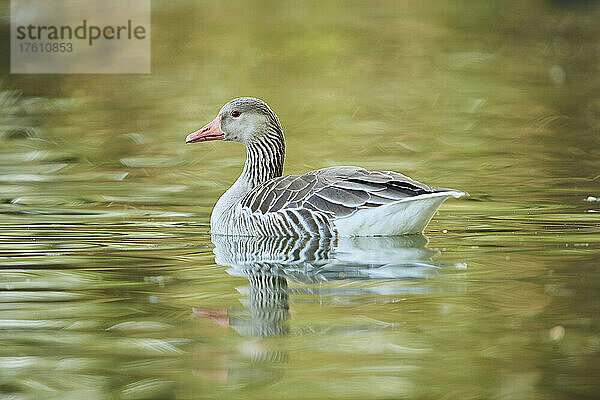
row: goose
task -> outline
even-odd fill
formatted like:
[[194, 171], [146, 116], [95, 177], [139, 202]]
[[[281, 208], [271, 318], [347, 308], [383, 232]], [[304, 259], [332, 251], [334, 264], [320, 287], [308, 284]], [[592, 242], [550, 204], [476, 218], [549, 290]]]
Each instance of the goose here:
[[210, 220], [211, 234], [242, 236], [342, 237], [365, 236], [394, 236], [422, 233], [441, 204], [449, 197], [458, 198], [469, 194], [459, 190], [431, 187], [394, 171], [375, 171], [353, 166], [338, 166], [325, 168], [298, 175], [282, 176], [285, 154], [285, 143], [283, 131], [278, 117], [264, 101], [250, 97], [240, 97], [230, 101], [222, 107], [214, 120], [186, 137], [186, 144], [218, 140], [239, 142], [247, 148], [247, 158], [241, 174], [235, 182], [219, 199], [213, 209]]

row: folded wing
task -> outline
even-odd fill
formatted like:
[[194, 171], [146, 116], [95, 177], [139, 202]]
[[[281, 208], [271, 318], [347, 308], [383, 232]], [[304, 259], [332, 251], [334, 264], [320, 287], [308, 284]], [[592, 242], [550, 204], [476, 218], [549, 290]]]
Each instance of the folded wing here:
[[314, 171], [301, 175], [293, 175], [276, 178], [266, 182], [252, 190], [242, 201], [242, 207], [248, 209], [253, 213], [258, 212], [264, 214], [290, 209], [306, 209], [324, 214], [331, 218], [339, 218], [349, 216], [360, 209], [376, 207], [392, 203], [410, 197], [430, 193], [444, 192], [449, 189], [433, 188], [411, 179], [399, 173], [390, 171], [371, 171], [357, 167], [332, 167]]

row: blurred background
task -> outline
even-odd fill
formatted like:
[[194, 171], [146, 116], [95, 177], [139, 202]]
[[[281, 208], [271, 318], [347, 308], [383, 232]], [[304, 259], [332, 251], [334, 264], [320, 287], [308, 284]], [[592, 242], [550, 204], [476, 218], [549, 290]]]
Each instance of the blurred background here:
[[[152, 73], [147, 75], [10, 75], [9, 1], [0, 2], [0, 172], [0, 340], [0, 392], [10, 399], [197, 398], [450, 398], [592, 399], [600, 392], [600, 217], [600, 132], [600, 4], [595, 1], [267, 1], [175, 1], [152, 1]], [[425, 243], [409, 243], [411, 263], [427, 262], [427, 272], [397, 272], [361, 279], [308, 274], [280, 277], [261, 287], [249, 272], [231, 273], [240, 260], [216, 263], [209, 231], [209, 214], [218, 197], [237, 178], [244, 160], [244, 147], [235, 143], [184, 144], [184, 136], [213, 119], [224, 102], [241, 95], [263, 98], [280, 117], [287, 139], [286, 175], [338, 164], [399, 171], [428, 184], [466, 190], [471, 199], [446, 202], [425, 233]], [[340, 263], [354, 271], [389, 265], [376, 264]], [[247, 319], [250, 326], [276, 324], [278, 329], [234, 329]], [[272, 302], [257, 305], [257, 292], [270, 294]], [[276, 271], [287, 271], [285, 265], [269, 266]]]

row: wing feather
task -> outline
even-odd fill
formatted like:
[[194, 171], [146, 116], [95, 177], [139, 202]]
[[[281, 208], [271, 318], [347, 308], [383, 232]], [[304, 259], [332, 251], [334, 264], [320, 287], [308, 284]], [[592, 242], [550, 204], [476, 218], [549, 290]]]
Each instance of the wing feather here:
[[334, 182], [334, 186], [344, 189], [355, 190], [366, 190], [370, 192], [382, 190], [386, 189], [386, 185], [379, 183], [375, 183], [364, 181], [355, 181], [348, 179], [350, 180], [342, 180]]
[[288, 201], [292, 194], [292, 192], [288, 190], [282, 190], [278, 192], [278, 196], [275, 200], [270, 206], [267, 212], [271, 212], [276, 211], [284, 207], [284, 206]]
[[356, 211], [356, 207], [347, 207], [341, 204], [329, 201], [317, 194], [315, 194], [308, 199], [303, 205], [309, 205], [313, 207], [318, 211], [328, 214], [332, 216], [340, 217], [344, 216], [349, 215]]
[[241, 205], [253, 212], [271, 213], [285, 210], [286, 221], [292, 225], [305, 225], [309, 230], [322, 229], [320, 219], [318, 227], [310, 214], [320, 213], [329, 218], [337, 218], [350, 215], [361, 208], [376, 207], [420, 194], [441, 191], [445, 189], [432, 188], [394, 171], [371, 171], [356, 167], [330, 167], [300, 175], [293, 175], [272, 179], [255, 188], [241, 200]]
[[368, 201], [370, 196], [366, 191], [352, 190], [338, 188], [334, 186], [329, 186], [322, 189], [316, 193], [322, 198], [329, 202], [338, 204], [342, 205], [346, 207], [358, 207]]
[[259, 210], [264, 214], [267, 213], [271, 204], [274, 200], [277, 194], [277, 191], [273, 190], [267, 190], [266, 194], [261, 202], [259, 206]]
[[261, 186], [260, 185], [259, 190], [250, 192], [249, 195], [251, 195], [248, 202], [251, 210], [252, 212], [256, 212], [259, 208], [262, 202], [263, 197], [267, 194], [269, 190], [269, 186], [264, 185], [266, 186]]

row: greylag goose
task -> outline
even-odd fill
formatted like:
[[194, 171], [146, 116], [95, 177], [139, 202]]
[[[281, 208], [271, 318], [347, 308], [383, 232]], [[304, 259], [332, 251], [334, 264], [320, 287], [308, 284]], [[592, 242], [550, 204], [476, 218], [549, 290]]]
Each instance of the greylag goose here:
[[430, 187], [399, 173], [390, 171], [374, 171], [352, 166], [329, 167], [299, 175], [282, 176], [285, 152], [284, 134], [277, 116], [265, 102], [255, 98], [243, 97], [232, 100], [223, 106], [214, 120], [186, 137], [186, 143], [222, 140], [239, 142], [247, 147], [247, 159], [240, 177], [218, 200], [211, 215], [211, 230], [213, 234], [252, 236], [312, 236], [335, 237], [360, 236], [389, 236], [421, 233], [443, 201], [452, 196], [457, 198], [468, 194], [458, 190]]

